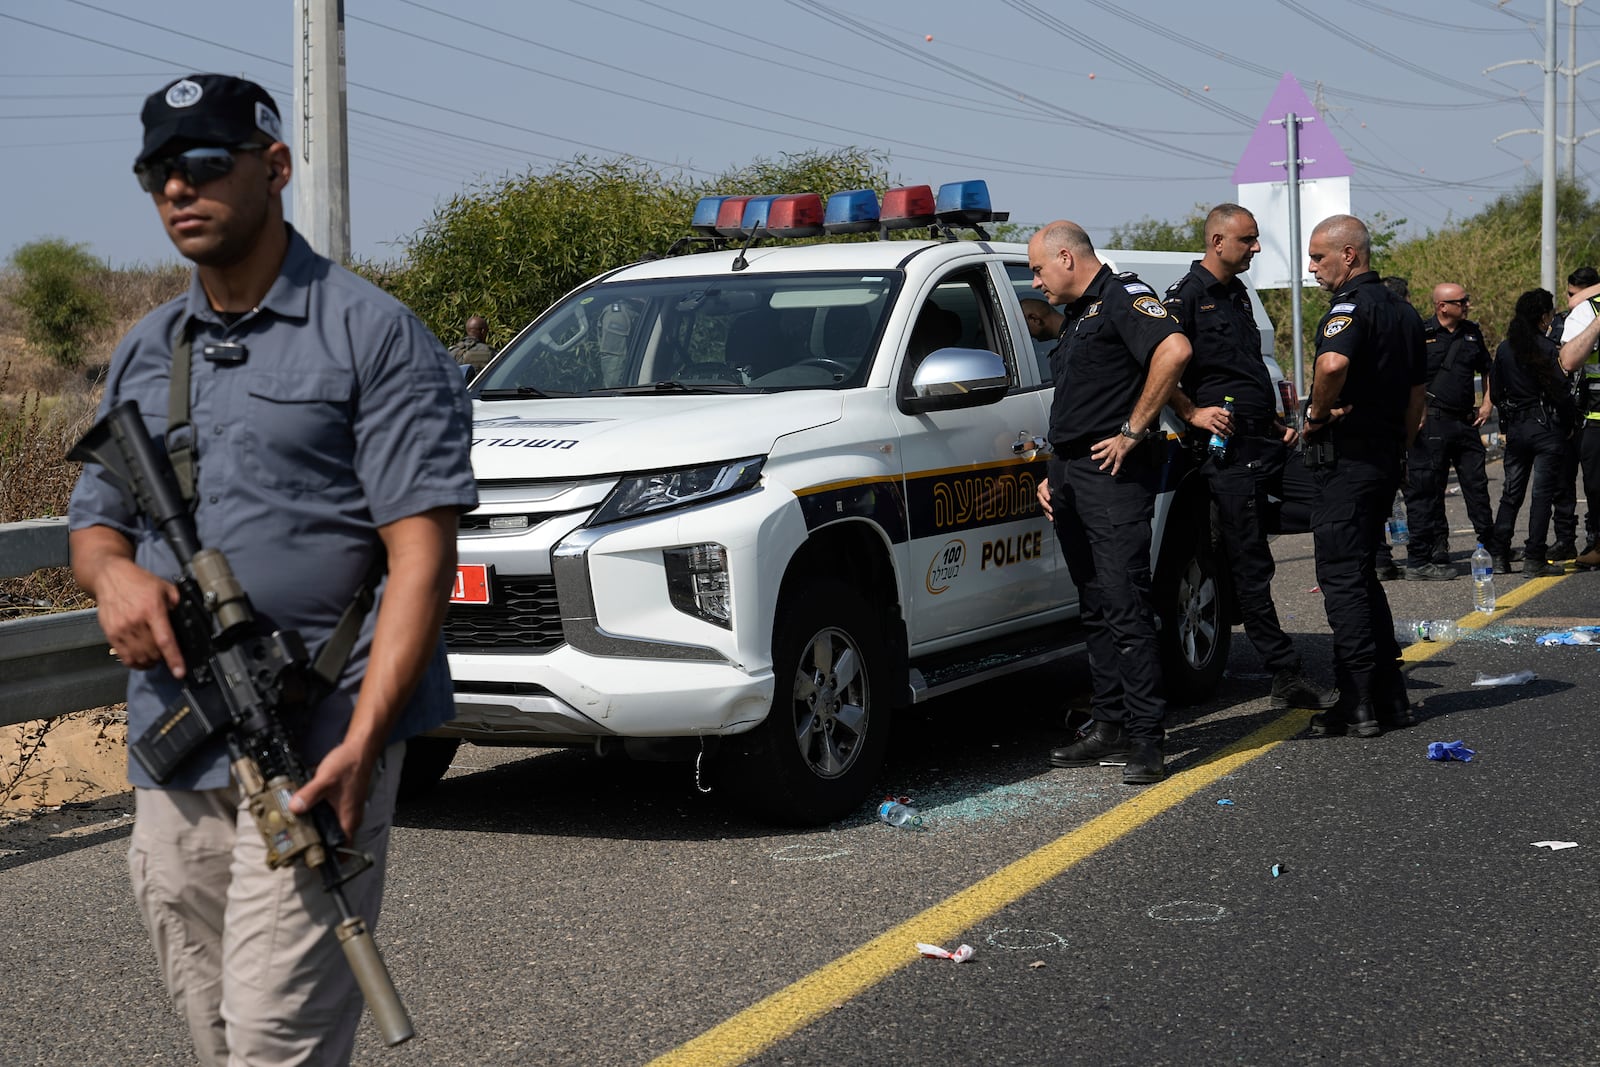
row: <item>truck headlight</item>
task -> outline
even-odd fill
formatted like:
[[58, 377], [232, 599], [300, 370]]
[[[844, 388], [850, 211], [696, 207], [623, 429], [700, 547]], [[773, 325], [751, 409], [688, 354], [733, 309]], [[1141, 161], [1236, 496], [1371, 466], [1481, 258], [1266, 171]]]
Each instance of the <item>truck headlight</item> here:
[[758, 485], [764, 457], [756, 457], [692, 467], [644, 473], [623, 478], [602, 503], [590, 521], [594, 525], [636, 517], [649, 513], [697, 504], [748, 490]]
[[670, 602], [679, 611], [726, 629], [731, 629], [731, 591], [725, 546], [715, 543], [702, 544], [665, 549], [663, 555]]

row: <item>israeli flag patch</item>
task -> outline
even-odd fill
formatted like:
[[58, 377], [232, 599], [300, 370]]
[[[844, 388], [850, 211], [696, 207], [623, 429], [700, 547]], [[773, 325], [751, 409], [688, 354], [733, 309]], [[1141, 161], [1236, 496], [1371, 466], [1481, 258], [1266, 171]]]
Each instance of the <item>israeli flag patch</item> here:
[[1334, 305], [1330, 310], [1330, 314], [1343, 314], [1352, 312], [1356, 310], [1357, 304], [1347, 302]]
[[1154, 291], [1151, 287], [1141, 282], [1124, 284], [1125, 291], [1131, 295], [1149, 294], [1153, 295]]

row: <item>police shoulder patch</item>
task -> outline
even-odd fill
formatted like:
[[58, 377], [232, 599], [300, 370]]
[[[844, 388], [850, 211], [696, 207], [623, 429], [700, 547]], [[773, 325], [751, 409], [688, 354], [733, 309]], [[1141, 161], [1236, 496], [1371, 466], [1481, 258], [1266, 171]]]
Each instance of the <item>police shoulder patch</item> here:
[[1332, 338], [1350, 326], [1354, 320], [1348, 315], [1341, 314], [1330, 317], [1324, 324], [1322, 334], [1323, 338]]
[[1166, 318], [1169, 314], [1164, 306], [1153, 294], [1137, 296], [1132, 302], [1134, 309], [1149, 317], [1156, 318]]
[[1357, 306], [1354, 302], [1336, 303], [1330, 310], [1332, 314], [1346, 314], [1355, 311]]

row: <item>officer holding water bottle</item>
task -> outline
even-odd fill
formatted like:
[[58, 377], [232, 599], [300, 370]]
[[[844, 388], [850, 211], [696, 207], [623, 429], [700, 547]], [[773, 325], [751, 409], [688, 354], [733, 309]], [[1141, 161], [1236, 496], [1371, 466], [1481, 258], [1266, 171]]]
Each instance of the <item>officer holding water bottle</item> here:
[[1312, 736], [1352, 734], [1364, 738], [1413, 722], [1387, 597], [1375, 573], [1376, 546], [1399, 483], [1404, 455], [1422, 423], [1426, 366], [1422, 323], [1417, 314], [1390, 291], [1370, 268], [1371, 240], [1367, 226], [1355, 216], [1335, 214], [1314, 227], [1309, 242], [1309, 270], [1331, 298], [1331, 306], [1316, 328], [1316, 352], [1305, 420], [1304, 458], [1319, 492], [1311, 514], [1316, 570], [1333, 636], [1339, 702], [1311, 719]]
[[1288, 446], [1297, 440], [1296, 431], [1279, 421], [1273, 384], [1263, 361], [1261, 341], [1247, 289], [1239, 279], [1260, 249], [1258, 224], [1251, 212], [1239, 205], [1225, 202], [1212, 209], [1205, 222], [1203, 258], [1192, 263], [1189, 273], [1167, 289], [1164, 303], [1192, 344], [1193, 354], [1169, 403], [1206, 449], [1201, 469], [1217, 507], [1220, 540], [1230, 568], [1246, 634], [1273, 675], [1271, 695], [1273, 707], [1327, 708], [1333, 705], [1338, 694], [1321, 688], [1304, 675], [1300, 657], [1280, 624], [1270, 590], [1275, 568], [1265, 523], [1269, 490], [1281, 494]]

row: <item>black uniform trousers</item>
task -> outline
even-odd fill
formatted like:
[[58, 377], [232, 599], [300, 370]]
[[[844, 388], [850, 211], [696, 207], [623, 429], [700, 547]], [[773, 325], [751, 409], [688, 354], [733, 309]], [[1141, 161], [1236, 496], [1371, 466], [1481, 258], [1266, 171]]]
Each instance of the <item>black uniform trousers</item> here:
[[1221, 539], [1246, 633], [1268, 669], [1275, 672], [1296, 667], [1298, 663], [1293, 644], [1281, 627], [1270, 591], [1276, 568], [1268, 540], [1268, 493], [1273, 489], [1282, 498], [1287, 447], [1276, 437], [1238, 433], [1230, 439], [1224, 457], [1208, 455], [1201, 467], [1217, 509]]
[[1116, 476], [1099, 469], [1098, 461], [1069, 451], [1049, 463], [1053, 524], [1080, 601], [1081, 620], [1085, 627], [1092, 682], [1091, 716], [1099, 720], [1122, 723], [1131, 740], [1159, 744], [1165, 712], [1151, 583], [1151, 527], [1158, 474], [1147, 446], [1132, 450]]
[[1585, 519], [1585, 529], [1589, 546], [1600, 542], [1600, 497], [1600, 419], [1584, 418], [1579, 433], [1578, 452], [1580, 461], [1584, 494], [1588, 502], [1588, 509]]
[[1494, 526], [1494, 513], [1487, 487], [1486, 452], [1478, 428], [1471, 424], [1471, 419], [1430, 406], [1423, 427], [1406, 456], [1409, 475], [1405, 495], [1409, 532], [1408, 559], [1412, 566], [1448, 561], [1448, 525], [1444, 506], [1449, 468], [1454, 465], [1467, 511], [1478, 540], [1487, 545]]
[[1535, 408], [1510, 415], [1502, 410], [1500, 424], [1504, 446], [1502, 494], [1495, 522], [1492, 543], [1485, 545], [1495, 557], [1508, 556], [1515, 535], [1517, 520], [1532, 477], [1532, 497], [1529, 507], [1525, 555], [1528, 560], [1546, 561], [1549, 547], [1548, 535], [1567, 444], [1556, 416]]
[[1341, 455], [1330, 464], [1311, 470], [1320, 495], [1311, 510], [1316, 572], [1333, 638], [1336, 679], [1342, 705], [1365, 701], [1398, 685], [1402, 691], [1400, 653], [1389, 603], [1375, 572], [1376, 550], [1399, 483], [1399, 458], [1385, 459], [1375, 449], [1371, 454]]
[[1556, 485], [1552, 508], [1552, 520], [1555, 544], [1584, 547], [1577, 544], [1576, 484], [1580, 466], [1579, 451], [1582, 438], [1582, 427], [1564, 441], [1560, 454]]

